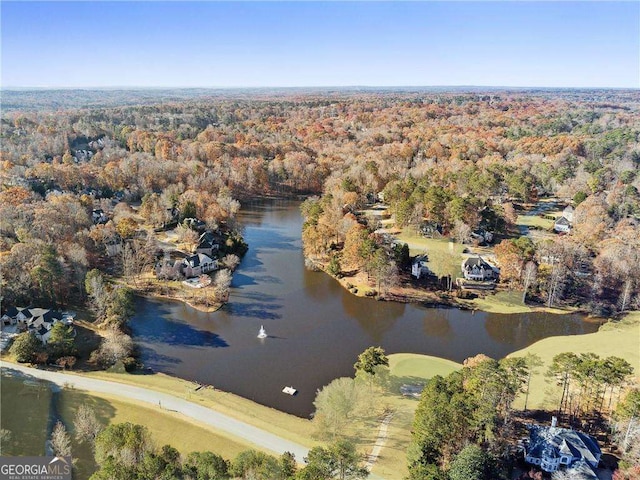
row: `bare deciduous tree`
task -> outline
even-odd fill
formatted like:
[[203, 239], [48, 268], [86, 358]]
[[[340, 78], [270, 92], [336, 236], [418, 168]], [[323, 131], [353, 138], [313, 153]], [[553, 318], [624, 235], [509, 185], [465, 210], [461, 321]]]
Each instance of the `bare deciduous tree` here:
[[59, 420], [54, 427], [51, 437], [51, 445], [56, 456], [71, 456], [71, 440], [69, 435], [65, 427]]
[[529, 261], [525, 266], [522, 277], [523, 285], [523, 293], [522, 302], [525, 303], [526, 298], [528, 291], [530, 287], [535, 281], [537, 277], [537, 272], [538, 268], [534, 261]]
[[98, 420], [93, 409], [86, 404], [81, 404], [78, 408], [75, 414], [73, 423], [76, 440], [80, 442], [87, 442], [93, 447], [96, 438], [102, 429], [102, 426]]

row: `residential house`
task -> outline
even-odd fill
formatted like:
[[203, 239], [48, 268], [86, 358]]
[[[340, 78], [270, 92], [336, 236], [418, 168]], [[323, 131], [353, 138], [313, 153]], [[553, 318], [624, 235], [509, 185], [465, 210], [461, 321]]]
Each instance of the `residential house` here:
[[554, 222], [554, 225], [553, 230], [558, 233], [569, 233], [571, 229], [571, 223], [566, 217], [562, 216]]
[[45, 344], [47, 343], [49, 338], [51, 329], [55, 323], [73, 320], [70, 316], [54, 310], [41, 308], [11, 307], [0, 317], [4, 325], [17, 325], [21, 329], [29, 332], [33, 334]]
[[197, 253], [201, 253], [210, 257], [216, 255], [219, 250], [220, 244], [219, 245], [220, 238], [210, 231], [207, 231], [200, 235], [199, 243], [195, 251]]
[[411, 269], [411, 274], [418, 279], [424, 276], [432, 275], [432, 273], [428, 267], [427, 262], [428, 264], [428, 258], [427, 254], [423, 254], [418, 256], [413, 259]]
[[201, 253], [198, 253], [187, 257], [182, 262], [182, 270], [185, 277], [188, 278], [198, 277], [203, 274], [216, 270], [218, 266], [217, 260], [212, 259], [206, 255]]
[[206, 228], [206, 223], [203, 221], [196, 218], [185, 218], [183, 222], [185, 225], [193, 230], [200, 231], [204, 231]]
[[597, 441], [594, 437], [581, 432], [556, 426], [557, 421], [554, 416], [551, 426], [532, 425], [529, 429], [529, 438], [524, 447], [524, 456], [527, 463], [538, 466], [546, 472], [554, 472], [563, 467], [570, 473], [575, 473], [586, 480], [597, 479], [595, 471], [599, 463], [602, 453]]
[[478, 229], [471, 232], [470, 237], [479, 244], [490, 244], [493, 240], [493, 233], [483, 229]]
[[15, 307], [11, 307], [5, 311], [0, 318], [2, 325], [6, 326], [11, 325], [16, 325], [18, 320], [17, 321], [17, 317], [20, 312], [20, 310]]
[[106, 224], [108, 221], [108, 217], [102, 209], [93, 209], [92, 212], [92, 220], [94, 224]]
[[443, 234], [443, 228], [439, 223], [430, 221], [426, 221], [421, 224], [420, 229], [420, 233], [424, 236], [428, 238], [440, 238]]
[[468, 280], [481, 281], [496, 280], [499, 275], [499, 269], [489, 264], [480, 256], [471, 256], [463, 260], [461, 267], [464, 278]]

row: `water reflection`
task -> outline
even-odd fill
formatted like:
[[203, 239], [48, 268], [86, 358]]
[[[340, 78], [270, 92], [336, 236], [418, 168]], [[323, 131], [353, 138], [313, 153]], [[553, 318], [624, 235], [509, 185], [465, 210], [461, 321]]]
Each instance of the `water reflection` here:
[[449, 312], [445, 309], [432, 309], [424, 316], [423, 323], [423, 329], [425, 334], [430, 337], [451, 338], [453, 337], [453, 331], [449, 322], [447, 313]]
[[[250, 249], [234, 275], [229, 303], [217, 313], [202, 313], [180, 303], [137, 299], [137, 313], [131, 323], [134, 338], [141, 345], [143, 361], [153, 369], [215, 386], [272, 407], [304, 417], [312, 413], [315, 391], [336, 377], [353, 374], [353, 365], [358, 354], [370, 345], [381, 345], [388, 353], [413, 352], [438, 356], [461, 362], [466, 358], [482, 352], [496, 359], [547, 336], [587, 333], [597, 330], [597, 325], [583, 322], [578, 316], [557, 316], [544, 314], [502, 315], [442, 308], [426, 308], [418, 305], [383, 302], [353, 296], [326, 274], [305, 270], [300, 240], [301, 220], [299, 202], [267, 201], [244, 206], [240, 217]], [[285, 385], [292, 385], [301, 392], [294, 398], [280, 393]], [[270, 338], [260, 340], [256, 336], [261, 325], [265, 326]]]

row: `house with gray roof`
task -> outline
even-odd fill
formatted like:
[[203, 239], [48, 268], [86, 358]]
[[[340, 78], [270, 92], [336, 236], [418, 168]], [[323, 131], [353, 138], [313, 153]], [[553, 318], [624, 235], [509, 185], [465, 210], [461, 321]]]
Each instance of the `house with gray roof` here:
[[40, 308], [11, 307], [5, 311], [0, 318], [3, 325], [17, 325], [18, 329], [32, 333], [45, 345], [48, 341], [53, 324], [64, 321], [68, 322], [72, 321], [72, 317], [55, 310]]
[[471, 256], [463, 260], [461, 267], [463, 275], [466, 280], [483, 281], [489, 281], [496, 280], [499, 275], [499, 269], [489, 264], [480, 256]]
[[206, 255], [198, 252], [197, 254], [191, 255], [185, 258], [182, 262], [182, 270], [185, 277], [188, 278], [199, 277], [200, 275], [208, 273], [217, 269], [218, 265], [217, 260], [212, 259]]
[[595, 470], [599, 464], [602, 453], [597, 441], [594, 437], [575, 430], [557, 427], [555, 416], [551, 426], [532, 425], [529, 429], [529, 439], [524, 448], [524, 456], [527, 463], [538, 466], [543, 470], [551, 473], [563, 468], [568, 472], [580, 474], [580, 478], [587, 480], [597, 480]]
[[569, 233], [571, 230], [571, 223], [566, 217], [562, 216], [557, 220], [555, 221], [553, 229], [556, 233]]

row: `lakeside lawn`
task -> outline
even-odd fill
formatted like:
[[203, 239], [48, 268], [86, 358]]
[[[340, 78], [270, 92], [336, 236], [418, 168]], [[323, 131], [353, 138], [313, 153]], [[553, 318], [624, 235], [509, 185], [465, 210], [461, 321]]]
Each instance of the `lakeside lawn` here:
[[[546, 231], [550, 231], [553, 227], [555, 222], [547, 218], [544, 218], [537, 215], [518, 215], [516, 221], [516, 225], [519, 226], [533, 227], [540, 230]], [[553, 215], [553, 213], [549, 213], [549, 215]]]
[[428, 256], [428, 263], [430, 270], [438, 276], [442, 276], [451, 275], [453, 279], [461, 275], [462, 252], [466, 248], [462, 244], [444, 239], [427, 238], [417, 234], [405, 228], [401, 233], [396, 236], [397, 239], [408, 244], [410, 251], [410, 255], [415, 256], [426, 252]]
[[577, 309], [572, 307], [554, 308], [550, 308], [542, 306], [533, 306], [527, 305], [522, 302], [522, 290], [509, 290], [507, 291], [501, 291], [480, 296], [466, 303], [467, 307], [491, 313], [509, 314], [528, 313], [538, 311], [555, 314], [565, 314], [577, 311]]
[[[571, 336], [551, 337], [541, 340], [526, 348], [508, 355], [509, 357], [522, 356], [532, 353], [539, 355], [544, 363], [532, 377], [528, 405], [529, 409], [555, 408], [559, 400], [560, 390], [551, 386], [544, 375], [554, 356], [563, 352], [573, 352], [577, 354], [592, 352], [602, 357], [613, 356], [624, 358], [633, 366], [636, 385], [640, 384], [640, 312], [632, 312], [620, 321], [611, 321], [605, 324], [596, 332], [591, 334]], [[520, 409], [524, 408], [524, 394], [515, 401], [514, 407]]]
[[[222, 435], [210, 428], [196, 423], [169, 411], [151, 407], [140, 402], [130, 401], [123, 401], [112, 395], [68, 389], [62, 389], [58, 403], [58, 412], [72, 435], [73, 420], [76, 411], [80, 404], [87, 404], [92, 407], [103, 426], [111, 424], [127, 422], [143, 425], [148, 428], [155, 445], [159, 448], [166, 444], [173, 446], [184, 456], [193, 451], [211, 451], [231, 460], [240, 452], [256, 446], [227, 434]], [[78, 458], [76, 479], [88, 479], [97, 468], [90, 447], [72, 440], [73, 456]]]
[[[417, 354], [401, 353], [389, 355], [390, 377], [390, 392], [385, 395], [383, 401], [395, 412], [387, 432], [387, 439], [378, 459], [373, 468], [372, 473], [388, 480], [406, 478], [408, 474], [406, 452], [411, 440], [411, 431], [415, 410], [418, 404], [418, 398], [404, 397], [399, 393], [399, 387], [404, 383], [425, 383], [435, 375], [445, 376], [458, 369], [462, 368], [462, 365], [455, 362], [437, 357]], [[376, 436], [379, 424], [374, 426]]]
[[205, 388], [195, 391], [196, 385], [192, 382], [160, 373], [148, 374], [134, 374], [98, 371], [84, 373], [84, 375], [164, 392], [199, 404], [279, 436], [308, 447], [312, 447], [321, 444], [312, 437], [313, 427], [310, 420], [303, 419], [251, 401], [236, 395], [211, 388]]

